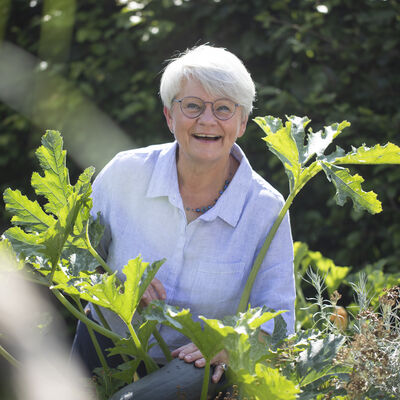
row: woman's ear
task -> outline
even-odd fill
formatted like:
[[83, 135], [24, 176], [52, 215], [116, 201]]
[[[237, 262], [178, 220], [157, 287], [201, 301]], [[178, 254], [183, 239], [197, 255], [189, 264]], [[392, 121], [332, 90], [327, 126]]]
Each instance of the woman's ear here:
[[247, 115], [242, 115], [238, 132], [237, 137], [237, 138], [242, 137], [246, 129], [248, 120], [248, 115], [246, 114]]
[[171, 110], [165, 106], [163, 108], [163, 112], [166, 119], [167, 124], [172, 134], [173, 133], [174, 135], [173, 118], [171, 112]]

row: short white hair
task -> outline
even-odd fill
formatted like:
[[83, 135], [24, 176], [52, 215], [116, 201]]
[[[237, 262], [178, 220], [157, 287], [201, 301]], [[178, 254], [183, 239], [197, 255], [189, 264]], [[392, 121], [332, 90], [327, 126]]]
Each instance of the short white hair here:
[[235, 55], [223, 48], [219, 48], [208, 45], [203, 45], [187, 50], [169, 62], [162, 75], [160, 86], [160, 95], [164, 106], [170, 109], [173, 101], [175, 97], [181, 89], [182, 85], [185, 80], [195, 79], [200, 83], [208, 94], [215, 96], [227, 97], [242, 105], [247, 115], [251, 113], [255, 96], [255, 86], [250, 74], [245, 67], [242, 61]]

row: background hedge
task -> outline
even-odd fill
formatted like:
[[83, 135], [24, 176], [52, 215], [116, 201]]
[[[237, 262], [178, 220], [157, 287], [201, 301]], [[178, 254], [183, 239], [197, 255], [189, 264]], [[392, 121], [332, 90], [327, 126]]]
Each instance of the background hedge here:
[[[281, 118], [292, 114], [310, 117], [314, 131], [335, 121], [348, 120], [352, 124], [337, 141], [346, 151], [353, 145], [393, 142], [398, 145], [400, 120], [399, 98], [400, 4], [395, 0], [320, 0], [291, 1], [287, 0], [140, 0], [136, 1], [84, 0], [0, 0], [0, 40], [14, 51], [23, 51], [21, 59], [0, 51], [0, 190], [10, 186], [29, 194], [29, 181], [32, 171], [37, 168], [34, 152], [45, 129], [59, 129], [65, 137], [73, 179], [84, 166], [95, 165], [98, 171], [119, 149], [173, 140], [164, 121], [158, 90], [160, 75], [166, 59], [196, 44], [209, 43], [227, 48], [244, 60], [256, 83], [258, 96], [253, 116], [270, 114]], [[398, 271], [400, 255], [400, 168], [381, 166], [358, 168], [359, 173], [367, 179], [363, 190], [375, 190], [385, 210], [377, 216], [355, 214], [350, 204], [338, 208], [333, 201], [334, 191], [321, 175], [297, 198], [291, 212], [294, 239], [307, 242], [311, 250], [318, 250], [338, 264], [350, 266], [356, 271], [368, 264], [383, 265], [386, 273]], [[266, 150], [260, 129], [250, 122], [246, 135], [239, 142], [256, 170], [284, 194], [288, 193], [287, 180], [279, 161]], [[8, 227], [9, 217], [1, 207], [1, 231]]]

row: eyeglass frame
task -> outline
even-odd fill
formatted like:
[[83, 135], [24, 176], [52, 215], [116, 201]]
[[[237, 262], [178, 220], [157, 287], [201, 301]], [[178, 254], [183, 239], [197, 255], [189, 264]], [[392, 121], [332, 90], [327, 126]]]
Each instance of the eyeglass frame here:
[[[237, 107], [241, 107], [242, 105], [238, 103], [236, 103], [232, 100], [228, 98], [220, 98], [216, 100], [213, 102], [209, 101], [205, 101], [202, 99], [198, 97], [194, 96], [186, 96], [182, 98], [178, 100], [179, 99], [173, 99], [173, 102], [176, 102], [180, 104], [180, 108], [182, 112], [185, 116], [186, 117], [190, 119], [194, 119], [197, 118], [205, 112], [207, 103], [211, 104], [211, 109], [213, 114], [217, 119], [222, 121], [226, 121], [230, 119], [235, 115]], [[230, 117], [225, 119], [219, 118], [216, 114], [214, 110], [214, 103], [219, 101], [221, 100], [227, 100], [232, 101], [235, 107], [234, 111]], [[192, 98], [197, 99], [203, 102], [204, 106], [198, 115], [194, 116], [189, 116], [183, 111], [182, 106], [182, 101], [187, 98]]]

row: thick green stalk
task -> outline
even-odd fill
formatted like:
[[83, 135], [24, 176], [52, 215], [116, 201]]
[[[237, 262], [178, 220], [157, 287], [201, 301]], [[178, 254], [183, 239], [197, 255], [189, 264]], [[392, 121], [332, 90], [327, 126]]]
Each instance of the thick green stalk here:
[[274, 223], [270, 230], [258, 255], [253, 265], [248, 278], [238, 307], [237, 312], [245, 312], [247, 308], [248, 303], [251, 291], [256, 278], [258, 272], [274, 237], [284, 217], [298, 191], [294, 190], [288, 197], [285, 202]]
[[51, 262], [52, 267], [48, 279], [49, 284], [52, 285], [53, 283], [53, 278], [58, 264], [59, 258], [57, 258], [56, 262]]
[[4, 357], [11, 365], [17, 368], [18, 368], [21, 366], [19, 361], [14, 358], [5, 348], [0, 345], [0, 355]]
[[211, 361], [207, 359], [206, 364], [204, 370], [204, 375], [201, 394], [200, 400], [207, 400], [208, 390], [210, 375], [210, 365]]
[[56, 297], [71, 313], [73, 315], [77, 318], [96, 331], [114, 341], [122, 340], [123, 338], [119, 335], [103, 327], [90, 319], [83, 313], [76, 309], [64, 296], [59, 290], [53, 288], [53, 292]]

